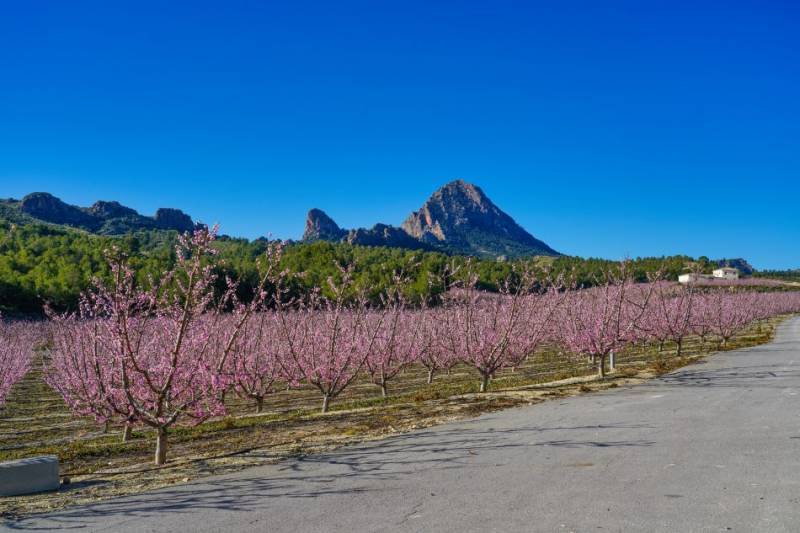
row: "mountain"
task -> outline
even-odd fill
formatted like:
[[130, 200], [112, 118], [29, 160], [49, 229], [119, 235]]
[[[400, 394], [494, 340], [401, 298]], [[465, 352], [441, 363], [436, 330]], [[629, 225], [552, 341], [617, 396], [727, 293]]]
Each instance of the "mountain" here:
[[[479, 187], [459, 180], [443, 185], [419, 209], [410, 214], [401, 227], [379, 223], [370, 228], [343, 229], [321, 209], [311, 209], [308, 214], [303, 239], [307, 241], [325, 240], [367, 246], [382, 246], [468, 255], [489, 258], [510, 258], [538, 255], [556, 256], [560, 254], [519, 226], [511, 217], [496, 206]], [[23, 224], [38, 222], [68, 226], [103, 235], [120, 235], [141, 230], [173, 230], [182, 232], [194, 230], [195, 224], [191, 217], [178, 209], [160, 207], [153, 216], [146, 216], [116, 201], [98, 201], [88, 207], [73, 206], [46, 192], [34, 192], [19, 200], [12, 199], [0, 200], [0, 218], [12, 223]]]
[[755, 271], [754, 267], [750, 265], [748, 261], [742, 258], [736, 258], [732, 259], [722, 259], [715, 261], [719, 267], [730, 267], [735, 268], [739, 270], [741, 274], [746, 275], [752, 275]]
[[371, 229], [346, 230], [339, 227], [329, 216], [319, 209], [311, 209], [307, 217], [304, 241], [325, 240], [348, 242], [354, 244], [392, 246], [415, 249], [438, 250], [442, 252], [487, 257], [516, 257], [538, 255], [556, 256], [560, 254], [543, 242], [535, 238], [492, 202], [479, 187], [461, 180], [456, 180], [441, 187], [426, 201], [420, 209], [410, 214], [400, 228], [378, 223]]
[[441, 245], [451, 250], [470, 255], [487, 256], [561, 255], [543, 242], [535, 238], [492, 202], [479, 187], [465, 182], [461, 179], [447, 184], [435, 192], [418, 211], [411, 214], [401, 226], [410, 235], [424, 242]]
[[9, 199], [0, 201], [0, 216], [17, 223], [40, 222], [69, 226], [104, 235], [118, 235], [144, 229], [174, 230], [179, 232], [190, 231], [196, 226], [193, 220], [179, 209], [165, 208], [158, 209], [153, 217], [142, 215], [133, 209], [114, 201], [99, 201], [88, 207], [81, 207], [65, 203], [50, 193], [42, 192], [34, 192], [19, 200]]
[[415, 239], [399, 228], [379, 223], [368, 229], [363, 228], [347, 230], [339, 227], [324, 211], [315, 208], [310, 210], [307, 216], [303, 240], [309, 242], [321, 240], [340, 242], [365, 246], [384, 246], [404, 248], [429, 250], [433, 248]]

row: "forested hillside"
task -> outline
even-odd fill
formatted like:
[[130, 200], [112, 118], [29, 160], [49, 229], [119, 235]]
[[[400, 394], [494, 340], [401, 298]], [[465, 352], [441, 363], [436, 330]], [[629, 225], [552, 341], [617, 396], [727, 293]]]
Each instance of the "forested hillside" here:
[[[141, 231], [121, 237], [100, 236], [81, 231], [36, 224], [18, 225], [5, 221], [0, 223], [0, 308], [5, 312], [40, 313], [45, 302], [59, 309], [74, 308], [81, 291], [85, 290], [93, 276], [105, 277], [109, 274], [103, 252], [114, 246], [130, 255], [141, 280], [147, 280], [147, 275], [162, 271], [174, 261], [174, 246], [177, 235], [174, 231]], [[402, 271], [414, 280], [410, 289], [414, 297], [437, 290], [429, 281], [440, 274], [448, 262], [463, 262], [467, 258], [439, 253], [380, 247], [370, 247], [320, 241], [312, 243], [288, 243], [283, 256], [282, 263], [289, 271], [306, 273], [296, 291], [303, 291], [314, 286], [324, 286], [326, 278], [339, 275], [339, 266], [354, 265], [356, 285], [368, 288], [376, 298], [397, 271]], [[258, 259], [267, 248], [267, 241], [221, 237], [215, 244], [223, 261], [223, 273], [241, 281], [241, 295], [246, 300], [258, 278]], [[560, 257], [532, 259], [555, 274], [569, 272], [579, 284], [590, 284], [610, 260]], [[638, 258], [632, 261], [636, 279], [644, 280], [647, 273], [663, 268], [666, 277], [674, 280], [692, 258], [676, 256], [667, 258]], [[498, 280], [507, 279], [513, 263], [476, 259], [482, 289], [496, 290]], [[699, 261], [702, 269], [708, 271], [716, 264], [704, 258]]]

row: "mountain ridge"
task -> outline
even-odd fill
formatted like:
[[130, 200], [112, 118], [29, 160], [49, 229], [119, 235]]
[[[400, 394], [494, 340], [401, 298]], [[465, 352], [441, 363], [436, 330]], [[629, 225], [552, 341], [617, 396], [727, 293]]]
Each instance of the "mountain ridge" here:
[[191, 217], [179, 209], [171, 208], [159, 208], [153, 216], [141, 215], [134, 209], [123, 205], [117, 201], [98, 201], [88, 207], [82, 207], [66, 203], [51, 193], [43, 192], [35, 192], [27, 195], [20, 200], [8, 199], [0, 201], [0, 206], [4, 215], [20, 222], [40, 222], [71, 227], [103, 235], [119, 235], [143, 229], [170, 230], [183, 232], [192, 230], [197, 226]]
[[[505, 228], [506, 234], [490, 236], [501, 241], [500, 246], [517, 246], [519, 242], [503, 243], [503, 238], [518, 236], [513, 232], [520, 231], [523, 249], [526, 243], [546, 247], [544, 251], [530, 255], [562, 255], [528, 233], [490, 201], [480, 188], [457, 179], [438, 189], [420, 208], [409, 215], [400, 227], [379, 223], [370, 228], [345, 229], [340, 227], [322, 209], [311, 209], [308, 214], [304, 236], [305, 241], [320, 240], [366, 246], [381, 246], [487, 257], [503, 256], [503, 250], [491, 250], [462, 248], [458, 243], [448, 242], [454, 233], [463, 232], [465, 222], [469, 226], [469, 218], [456, 210], [447, 214], [461, 221], [453, 224], [443, 223], [436, 215], [435, 204], [447, 195], [448, 187], [461, 188], [480, 213], [495, 212], [496, 217], [505, 222], [512, 221]], [[11, 198], [0, 199], [0, 221], [11, 225], [44, 224], [83, 230], [102, 235], [117, 236], [140, 230], [157, 230], [190, 231], [200, 225], [180, 209], [159, 208], [153, 216], [145, 216], [117, 201], [97, 201], [89, 207], [81, 207], [65, 203], [50, 193], [37, 192], [26, 195], [22, 200]], [[751, 275], [757, 270], [742, 258], [712, 260], [715, 265], [736, 267], [743, 275]], [[472, 228], [467, 233], [467, 239], [475, 240], [475, 233], [481, 234], [480, 228], [474, 233]], [[523, 257], [523, 253], [514, 254], [514, 249], [508, 258]]]
[[370, 229], [342, 229], [321, 209], [315, 208], [309, 211], [306, 221], [305, 241], [323, 240], [347, 242], [352, 244], [393, 246], [406, 248], [432, 250], [483, 257], [510, 258], [538, 255], [557, 256], [561, 254], [529, 233], [492, 202], [480, 187], [461, 180], [454, 180], [437, 189], [419, 209], [411, 213], [399, 228], [385, 224], [377, 224]]

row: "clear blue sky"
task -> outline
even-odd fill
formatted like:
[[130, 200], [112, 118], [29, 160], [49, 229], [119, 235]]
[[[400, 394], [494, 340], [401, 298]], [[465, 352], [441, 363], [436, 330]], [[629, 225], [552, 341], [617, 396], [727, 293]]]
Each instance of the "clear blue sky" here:
[[299, 238], [308, 208], [321, 207], [344, 227], [400, 222], [438, 186], [457, 177], [475, 183], [533, 234], [567, 254], [610, 257], [673, 254], [746, 257], [759, 268], [800, 268], [800, 7], [792, 1], [616, 2], [321, 1], [262, 2], [75, 2], [5, 1], [0, 19], [0, 196], [19, 197], [31, 191], [49, 191], [72, 203], [87, 205], [98, 199], [116, 199], [149, 215], [159, 206], [177, 206], [204, 222], [220, 222], [225, 234]]

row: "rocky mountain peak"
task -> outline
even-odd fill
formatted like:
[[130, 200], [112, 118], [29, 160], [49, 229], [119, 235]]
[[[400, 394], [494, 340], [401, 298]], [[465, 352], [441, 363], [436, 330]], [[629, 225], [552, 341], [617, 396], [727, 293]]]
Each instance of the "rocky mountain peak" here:
[[520, 226], [508, 215], [497, 207], [479, 187], [461, 180], [448, 183], [433, 193], [420, 209], [414, 212], [407, 218], [402, 227], [407, 233], [423, 242], [432, 243], [440, 243], [449, 249], [473, 255], [487, 256], [552, 255], [559, 255], [554, 250], [541, 241], [535, 238]]
[[433, 196], [439, 197], [446, 202], [450, 202], [455, 205], [459, 205], [463, 206], [471, 204], [478, 210], [485, 211], [494, 206], [482, 190], [477, 186], [459, 179], [448, 183], [435, 192]]
[[309, 241], [320, 240], [331, 240], [336, 241], [342, 239], [348, 232], [339, 227], [322, 209], [312, 208], [308, 213], [306, 218], [305, 229], [303, 236], [303, 240]]
[[39, 218], [52, 223], [79, 226], [85, 225], [90, 226], [94, 225], [94, 217], [77, 207], [64, 202], [50, 193], [42, 192], [35, 192], [25, 196], [20, 203], [20, 208], [22, 212], [35, 218]]
[[424, 241], [444, 241], [457, 233], [459, 226], [484, 225], [491, 219], [504, 214], [493, 204], [479, 187], [461, 180], [457, 180], [448, 183], [433, 193], [421, 208], [410, 215], [403, 224], [402, 228], [411, 235]]
[[320, 209], [311, 209], [307, 216], [303, 238], [307, 241], [325, 240], [370, 246], [384, 246], [430, 250], [486, 257], [514, 257], [538, 255], [560, 255], [556, 251], [532, 236], [492, 202], [480, 187], [462, 180], [456, 180], [446, 184], [433, 193], [421, 208], [410, 215], [400, 228], [378, 223], [370, 229], [362, 228], [347, 230], [340, 227]]

